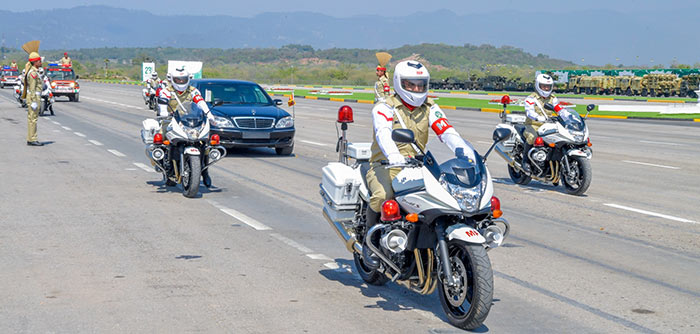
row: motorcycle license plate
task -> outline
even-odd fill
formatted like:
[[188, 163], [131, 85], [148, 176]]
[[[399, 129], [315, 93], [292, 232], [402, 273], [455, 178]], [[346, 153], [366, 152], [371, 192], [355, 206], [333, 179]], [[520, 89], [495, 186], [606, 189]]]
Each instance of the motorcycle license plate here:
[[269, 139], [270, 137], [270, 133], [268, 132], [260, 132], [254, 131], [256, 132], [243, 132], [241, 136], [245, 139]]

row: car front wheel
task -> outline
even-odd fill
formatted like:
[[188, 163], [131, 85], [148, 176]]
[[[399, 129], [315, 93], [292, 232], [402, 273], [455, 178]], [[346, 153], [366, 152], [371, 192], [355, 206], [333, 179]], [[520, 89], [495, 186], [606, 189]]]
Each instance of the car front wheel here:
[[289, 156], [290, 155], [293, 153], [294, 145], [293, 143], [292, 145], [291, 145], [287, 147], [275, 148], [277, 155]]

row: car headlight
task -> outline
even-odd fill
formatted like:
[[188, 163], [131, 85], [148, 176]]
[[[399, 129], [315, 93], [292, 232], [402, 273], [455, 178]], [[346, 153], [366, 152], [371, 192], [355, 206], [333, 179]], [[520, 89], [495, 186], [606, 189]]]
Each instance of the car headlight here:
[[480, 184], [472, 188], [468, 188], [448, 182], [445, 178], [445, 174], [442, 174], [439, 181], [442, 185], [455, 199], [458, 203], [461, 209], [467, 212], [473, 212], [478, 210], [481, 197], [482, 197], [483, 182]]
[[287, 116], [280, 119], [277, 123], [275, 127], [278, 128], [286, 128], [293, 127], [294, 125], [294, 120], [291, 116]]
[[235, 127], [230, 119], [224, 117], [214, 116], [213, 117], [213, 121], [211, 122], [215, 127], [222, 128], [231, 128]]
[[75, 83], [71, 82], [70, 85], [71, 88], [74, 88], [75, 87]]

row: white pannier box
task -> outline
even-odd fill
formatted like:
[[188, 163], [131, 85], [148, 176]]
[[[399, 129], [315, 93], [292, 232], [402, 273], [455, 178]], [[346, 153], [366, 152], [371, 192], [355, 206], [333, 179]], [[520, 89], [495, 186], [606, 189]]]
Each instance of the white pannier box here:
[[371, 157], [371, 143], [349, 143], [347, 149], [347, 155], [352, 158], [358, 160], [369, 160]]
[[154, 135], [160, 130], [160, 126], [159, 122], [154, 119], [147, 119], [142, 122], [143, 128], [141, 131], [141, 137], [144, 144], [152, 144]]
[[527, 116], [515, 114], [507, 114], [506, 117], [506, 122], [513, 124], [521, 124], [525, 122]]
[[359, 190], [361, 183], [359, 171], [339, 162], [332, 162], [322, 168], [323, 173], [322, 177], [321, 190], [324, 202], [324, 206], [333, 221], [349, 221], [353, 219], [359, 203]]

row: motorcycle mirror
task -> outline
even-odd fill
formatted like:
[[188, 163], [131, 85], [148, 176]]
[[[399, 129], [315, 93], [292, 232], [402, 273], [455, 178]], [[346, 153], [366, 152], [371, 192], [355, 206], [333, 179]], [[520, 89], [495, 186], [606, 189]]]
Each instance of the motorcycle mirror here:
[[500, 142], [506, 139], [511, 135], [511, 131], [509, 129], [505, 128], [496, 128], [498, 129], [494, 130], [493, 135], [492, 137], [495, 142]]
[[485, 162], [489, 155], [492, 151], [496, 144], [510, 137], [511, 135], [511, 130], [510, 130], [506, 128], [496, 128], [498, 129], [494, 130], [492, 138], [493, 138], [494, 142], [483, 157], [483, 159]]
[[219, 106], [223, 105], [223, 100], [221, 99], [216, 98], [215, 100], [214, 98], [213, 106]]
[[399, 143], [414, 143], [415, 139], [413, 131], [408, 129], [394, 129], [392, 132], [392, 140]]
[[76, 75], [76, 80], [80, 79], [79, 78], [79, 75]]
[[280, 99], [275, 99], [273, 100], [275, 104], [275, 105], [279, 106], [283, 104], [283, 101]]
[[544, 108], [548, 110], [552, 110], [552, 111], [554, 110], [554, 106], [550, 103], [546, 103], [545, 105], [544, 103]]
[[592, 111], [595, 107], [595, 105], [594, 104], [591, 104], [587, 105], [586, 109], [588, 112]]

